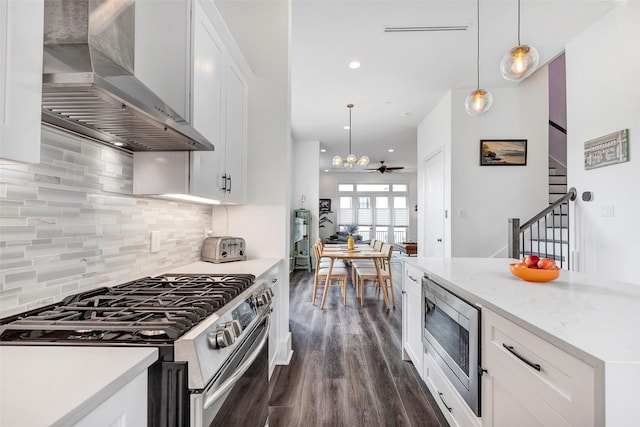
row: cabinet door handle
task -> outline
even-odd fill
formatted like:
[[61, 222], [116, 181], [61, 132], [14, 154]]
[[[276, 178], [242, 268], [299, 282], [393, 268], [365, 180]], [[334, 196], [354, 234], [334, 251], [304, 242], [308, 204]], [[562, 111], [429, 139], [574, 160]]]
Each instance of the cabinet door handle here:
[[221, 175], [223, 176], [221, 177], [223, 182], [222, 183], [223, 186], [221, 188], [222, 191], [226, 192], [227, 190], [227, 178], [226, 173], [225, 175]]
[[451, 413], [452, 411], [452, 407], [448, 406], [443, 397], [443, 393], [438, 391], [438, 392], [440, 399], [444, 405], [447, 410]]
[[409, 279], [413, 281], [413, 282], [417, 282], [417, 279], [414, 277], [410, 275], [408, 275]]
[[227, 188], [227, 192], [231, 193], [231, 177], [229, 174], [227, 178], [229, 184]]
[[532, 368], [538, 371], [541, 371], [541, 366], [542, 365], [533, 363], [521, 355], [516, 352], [513, 346], [509, 346], [504, 343], [503, 342], [503, 347], [517, 358]]

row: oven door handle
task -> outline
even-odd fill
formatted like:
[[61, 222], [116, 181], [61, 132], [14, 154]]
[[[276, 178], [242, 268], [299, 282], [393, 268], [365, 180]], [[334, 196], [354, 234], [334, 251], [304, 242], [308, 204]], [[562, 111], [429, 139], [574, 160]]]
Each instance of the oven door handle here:
[[255, 347], [255, 349], [247, 358], [224, 383], [217, 387], [215, 391], [205, 399], [203, 407], [206, 410], [224, 395], [229, 389], [235, 385], [258, 357], [266, 343], [269, 335], [270, 321], [270, 317], [266, 316], [266, 326], [258, 339], [258, 343]]

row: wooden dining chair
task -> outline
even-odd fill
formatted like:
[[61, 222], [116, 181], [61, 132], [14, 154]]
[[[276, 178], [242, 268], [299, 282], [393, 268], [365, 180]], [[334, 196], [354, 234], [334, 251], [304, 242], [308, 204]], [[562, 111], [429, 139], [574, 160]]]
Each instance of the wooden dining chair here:
[[[361, 305], [364, 305], [364, 291], [365, 287], [375, 287], [379, 289], [384, 286], [388, 296], [390, 292], [393, 307], [395, 307], [395, 297], [393, 287], [393, 283], [391, 267], [391, 258], [393, 250], [393, 245], [385, 243], [382, 247], [381, 251], [387, 255], [385, 259], [379, 261], [381, 264], [381, 275], [384, 283], [379, 283], [376, 267], [372, 266], [355, 267], [355, 280], [356, 290], [359, 294], [361, 299]], [[366, 285], [367, 280], [372, 284]]]
[[[330, 260], [329, 258], [320, 256], [319, 261], [316, 257], [316, 266], [322, 267], [326, 267], [328, 268], [330, 264]], [[321, 254], [324, 247], [324, 243], [319, 238], [314, 245], [314, 246], [318, 246], [319, 252]]]
[[[346, 305], [346, 289], [348, 272], [346, 268], [337, 266], [334, 263], [329, 280], [327, 284], [327, 276], [329, 267], [321, 267], [320, 264], [321, 250], [319, 245], [314, 245], [314, 252], [316, 259], [316, 267], [314, 276], [314, 280], [312, 301], [312, 305], [315, 305], [318, 288], [321, 282], [324, 284], [320, 309], [323, 309], [328, 289], [331, 286], [340, 286], [343, 298], [343, 304]], [[335, 280], [338, 284], [332, 284]]]

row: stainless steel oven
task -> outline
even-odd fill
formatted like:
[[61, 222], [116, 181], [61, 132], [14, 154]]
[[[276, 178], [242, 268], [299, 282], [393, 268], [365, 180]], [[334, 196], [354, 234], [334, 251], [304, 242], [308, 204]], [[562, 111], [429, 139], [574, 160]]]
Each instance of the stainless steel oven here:
[[190, 395], [191, 420], [190, 427], [221, 426], [245, 426], [264, 427], [268, 419], [268, 401], [269, 397], [268, 382], [268, 372], [269, 366], [268, 357], [269, 313], [265, 312], [255, 327], [251, 330], [238, 348], [234, 351], [218, 374], [204, 390], [193, 391]]
[[422, 277], [422, 339], [426, 351], [433, 358], [454, 387], [476, 415], [480, 417], [479, 330], [480, 324], [479, 307], [471, 304], [447, 290], [428, 277]]

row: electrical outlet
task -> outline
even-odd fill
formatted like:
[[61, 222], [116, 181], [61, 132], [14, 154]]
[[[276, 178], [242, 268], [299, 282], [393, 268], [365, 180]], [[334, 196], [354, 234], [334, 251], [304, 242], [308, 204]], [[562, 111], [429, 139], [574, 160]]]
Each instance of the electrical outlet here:
[[150, 234], [150, 251], [151, 253], [155, 253], [160, 251], [160, 231], [151, 231]]

